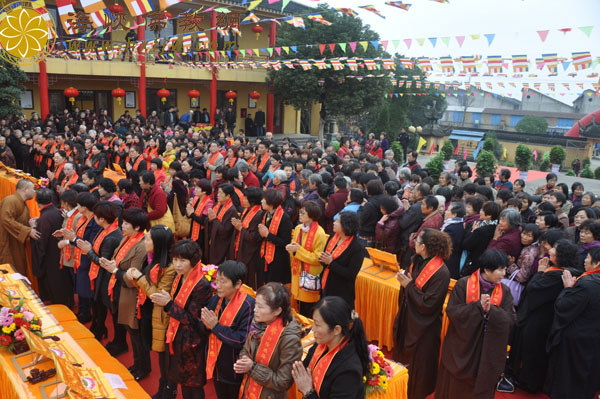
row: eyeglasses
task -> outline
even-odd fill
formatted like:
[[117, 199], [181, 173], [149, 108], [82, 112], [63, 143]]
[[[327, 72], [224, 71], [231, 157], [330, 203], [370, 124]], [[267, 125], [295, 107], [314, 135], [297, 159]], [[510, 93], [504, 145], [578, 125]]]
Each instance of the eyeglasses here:
[[423, 245], [423, 242], [419, 240], [417, 240], [416, 239], [415, 244], [418, 244]]

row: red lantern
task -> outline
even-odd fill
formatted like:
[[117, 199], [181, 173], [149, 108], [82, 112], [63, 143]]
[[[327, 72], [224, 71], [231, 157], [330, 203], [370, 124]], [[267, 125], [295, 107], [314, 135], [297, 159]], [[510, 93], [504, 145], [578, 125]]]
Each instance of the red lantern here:
[[170, 95], [170, 91], [164, 88], [163, 88], [159, 90], [158, 89], [157, 96], [161, 98], [161, 102], [164, 104], [166, 103], [167, 99]]
[[64, 95], [69, 98], [69, 100], [71, 103], [73, 105], [75, 101], [75, 96], [76, 98], [79, 94], [79, 92], [76, 88], [72, 87], [69, 87], [64, 90]]
[[191, 98], [196, 98], [200, 97], [200, 92], [197, 90], [193, 89], [189, 91], [188, 92], [188, 97]]
[[112, 96], [116, 98], [120, 106], [122, 98], [123, 97], [125, 96], [125, 90], [124, 90], [120, 88], [116, 88], [111, 91]]
[[164, 11], [165, 19], [170, 19], [172, 18], [172, 14], [170, 12], [166, 11]]
[[122, 14], [124, 11], [124, 7], [116, 3], [112, 5], [109, 8], [110, 11], [115, 14]]
[[230, 90], [225, 93], [225, 97], [228, 99], [229, 99], [230, 104], [233, 105], [234, 100], [237, 98], [237, 93], [234, 91]]
[[252, 98], [254, 100], [258, 100], [260, 97], [260, 93], [256, 91], [253, 91], [249, 93], [250, 98]]
[[263, 31], [263, 29], [260, 25], [256, 24], [256, 25], [252, 27], [252, 31], [256, 34], [257, 41], [259, 39], [260, 33], [264, 32]]

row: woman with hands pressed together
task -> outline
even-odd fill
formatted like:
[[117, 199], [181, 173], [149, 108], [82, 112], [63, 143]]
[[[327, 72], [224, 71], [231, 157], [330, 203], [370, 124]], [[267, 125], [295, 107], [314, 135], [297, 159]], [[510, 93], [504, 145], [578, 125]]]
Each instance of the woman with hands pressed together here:
[[203, 387], [206, 382], [206, 344], [207, 338], [202, 329], [201, 311], [207, 304], [212, 295], [212, 289], [210, 283], [204, 276], [200, 247], [194, 241], [187, 239], [177, 242], [173, 247], [171, 254], [177, 275], [174, 280], [170, 292], [164, 290], [150, 295], [152, 302], [156, 305], [164, 307], [170, 317], [165, 342], [168, 346], [170, 356], [169, 367], [169, 381], [165, 390], [169, 392], [177, 391], [177, 387], [170, 384], [181, 384], [183, 399], [204, 399]]
[[233, 203], [232, 198], [235, 191], [233, 185], [226, 183], [218, 187], [217, 196], [217, 203], [211, 208], [207, 209], [207, 219], [208, 227], [205, 238], [206, 239], [204, 249], [209, 252], [207, 258], [209, 263], [217, 265], [225, 261], [229, 252], [231, 238], [234, 229], [231, 222], [232, 218], [237, 217], [237, 211]]
[[211, 196], [212, 190], [212, 184], [206, 179], [199, 179], [196, 183], [196, 188], [194, 192], [195, 196], [187, 205], [186, 210], [187, 215], [191, 220], [191, 225], [190, 238], [195, 241], [200, 245], [204, 245], [205, 239], [205, 225], [208, 213], [213, 206], [213, 201]]
[[[123, 342], [125, 342], [125, 331], [129, 332], [133, 351], [134, 365], [129, 368], [134, 377], [138, 381], [148, 375], [150, 371], [150, 359], [148, 349], [143, 345], [138, 322], [136, 305], [137, 297], [137, 290], [127, 274], [128, 269], [132, 268], [141, 269], [146, 253], [144, 242], [144, 230], [149, 222], [145, 213], [139, 208], [131, 208], [124, 211], [122, 215], [123, 220], [122, 227], [123, 237], [111, 258], [102, 257], [99, 262], [104, 272], [103, 278], [98, 281], [97, 290], [103, 303], [111, 313], [116, 330], [123, 331]], [[123, 348], [127, 350], [126, 342]], [[115, 347], [113, 351], [119, 351]]]
[[442, 314], [443, 306], [450, 280], [450, 273], [443, 259], [448, 259], [452, 251], [452, 242], [449, 234], [433, 229], [424, 229], [415, 240], [415, 254], [409, 272], [400, 271], [396, 276], [402, 287], [398, 300], [399, 304], [399, 310], [394, 323], [394, 360], [400, 361], [408, 367], [411, 377], [408, 384], [408, 397], [412, 399], [423, 399], [434, 391], [435, 387], [437, 368], [430, 365], [438, 363], [441, 340]]
[[271, 282], [259, 288], [257, 292], [253, 320], [248, 337], [240, 353], [240, 358], [234, 363], [234, 372], [241, 374], [246, 374], [240, 389], [240, 399], [282, 399], [287, 398], [287, 392], [293, 383], [292, 372], [293, 364], [302, 358], [302, 347], [300, 339], [301, 328], [291, 314], [290, 299], [290, 294], [288, 290], [282, 283]]
[[359, 218], [357, 214], [352, 212], [341, 212], [333, 225], [334, 235], [330, 237], [325, 246], [325, 251], [320, 254], [319, 261], [324, 267], [322, 278], [322, 296], [338, 296], [344, 299], [352, 309], [354, 309], [355, 293], [355, 281], [364, 259], [364, 249], [356, 238], [359, 225]]
[[264, 260], [264, 264], [261, 268], [259, 284], [275, 281], [288, 285], [291, 281], [290, 259], [289, 254], [286, 250], [286, 245], [290, 243], [293, 226], [290, 217], [286, 214], [281, 206], [283, 202], [283, 197], [280, 192], [275, 189], [268, 189], [263, 192], [262, 207], [264, 211], [262, 221], [258, 226], [258, 233], [262, 240], [260, 253]]
[[309, 350], [307, 357], [302, 361], [296, 361], [293, 366], [292, 373], [296, 386], [306, 399], [340, 399], [344, 398], [359, 399], [365, 398], [363, 377], [367, 375], [368, 368], [370, 363], [367, 342], [362, 322], [357, 313], [351, 310], [346, 301], [339, 297], [324, 297], [315, 307], [313, 313], [314, 326], [313, 331], [316, 342]]
[[166, 332], [169, 322], [169, 317], [162, 306], [152, 304], [148, 296], [171, 288], [176, 274], [175, 269], [172, 263], [170, 251], [174, 241], [174, 234], [168, 227], [161, 225], [155, 225], [144, 235], [144, 244], [147, 255], [145, 259], [141, 270], [133, 266], [127, 272], [127, 278], [139, 289], [137, 295], [136, 311], [140, 326], [140, 332], [144, 349], [149, 348], [151, 343], [151, 349], [158, 353], [160, 376], [158, 397], [162, 397], [168, 382], [168, 354], [165, 349]]

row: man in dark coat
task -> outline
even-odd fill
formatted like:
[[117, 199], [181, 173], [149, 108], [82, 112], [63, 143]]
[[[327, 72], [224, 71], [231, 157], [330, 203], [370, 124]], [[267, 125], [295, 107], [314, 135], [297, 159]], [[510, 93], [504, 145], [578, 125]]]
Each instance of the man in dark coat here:
[[258, 109], [256, 113], [255, 112], [255, 117], [254, 121], [256, 132], [256, 136], [259, 137], [264, 136], [265, 130], [264, 131], [265, 118], [265, 114], [261, 107], [258, 107]]
[[361, 206], [358, 211], [359, 221], [359, 228], [358, 232], [359, 236], [359, 241], [363, 247], [373, 247], [375, 242], [375, 232], [377, 222], [381, 219], [382, 215], [380, 208], [381, 199], [385, 196], [383, 184], [379, 179], [375, 178], [367, 183], [367, 191], [368, 199], [367, 203]]
[[333, 217], [343, 209], [348, 198], [348, 185], [346, 179], [343, 177], [338, 177], [334, 179], [334, 193], [329, 196], [325, 210], [324, 216], [325, 216], [327, 223], [326, 233], [331, 234], [333, 230]]
[[245, 132], [247, 136], [254, 136], [255, 134], [255, 125], [250, 113], [248, 113], [245, 119], [245, 123], [244, 128], [245, 126]]
[[36, 240], [32, 240], [32, 268], [33, 274], [37, 277], [40, 291], [40, 296], [43, 301], [50, 301], [54, 304], [62, 304], [69, 307], [73, 306], [74, 302], [72, 281], [67, 268], [60, 268], [60, 250], [58, 247], [58, 239], [53, 236], [53, 233], [62, 227], [63, 219], [60, 210], [52, 204], [53, 192], [49, 189], [41, 189], [37, 191], [36, 200], [40, 207], [40, 216], [37, 221], [36, 228], [40, 233], [40, 237]]
[[236, 125], [236, 114], [232, 107], [229, 107], [226, 112], [225, 115], [225, 121], [227, 125], [228, 130], [232, 133], [233, 133]]

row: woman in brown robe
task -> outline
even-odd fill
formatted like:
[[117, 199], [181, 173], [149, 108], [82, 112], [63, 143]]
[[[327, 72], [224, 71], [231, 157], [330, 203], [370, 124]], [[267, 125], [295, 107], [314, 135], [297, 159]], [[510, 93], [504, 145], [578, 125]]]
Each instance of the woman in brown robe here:
[[205, 251], [208, 251], [208, 263], [218, 265], [225, 261], [229, 253], [234, 228], [231, 221], [233, 217], [238, 217], [236, 208], [233, 204], [232, 197], [235, 191], [232, 184], [226, 183], [218, 187], [217, 196], [217, 203], [212, 208], [208, 210], [207, 217], [208, 230], [206, 234], [207, 242], [205, 242]]
[[248, 203], [248, 207], [244, 210], [239, 219], [234, 217], [232, 221], [236, 233], [235, 238], [231, 244], [231, 250], [230, 259], [234, 259], [246, 265], [248, 273], [244, 282], [255, 290], [259, 287], [259, 271], [263, 263], [260, 256], [260, 251], [262, 240], [258, 233], [258, 226], [262, 220], [264, 212], [261, 207], [262, 191], [259, 187], [247, 187], [245, 197]]
[[508, 338], [510, 330], [515, 321], [515, 313], [512, 296], [509, 288], [499, 282], [505, 275], [509, 260], [505, 254], [497, 250], [486, 250], [478, 260], [480, 268], [470, 276], [461, 278], [456, 284], [452, 292], [446, 311], [450, 321], [448, 331], [444, 341], [435, 392], [435, 399], [493, 399], [496, 385], [503, 371], [506, 360]]
[[423, 399], [433, 392], [435, 388], [437, 367], [431, 367], [438, 362], [441, 340], [440, 336], [442, 324], [442, 310], [450, 279], [450, 273], [443, 260], [448, 258], [452, 251], [452, 243], [449, 235], [440, 231], [432, 229], [424, 229], [415, 240], [415, 254], [410, 270], [406, 275], [402, 270], [396, 276], [402, 287], [399, 297], [399, 311], [396, 317], [394, 329], [394, 359], [408, 366], [410, 376], [408, 384], [408, 398], [413, 399]]

